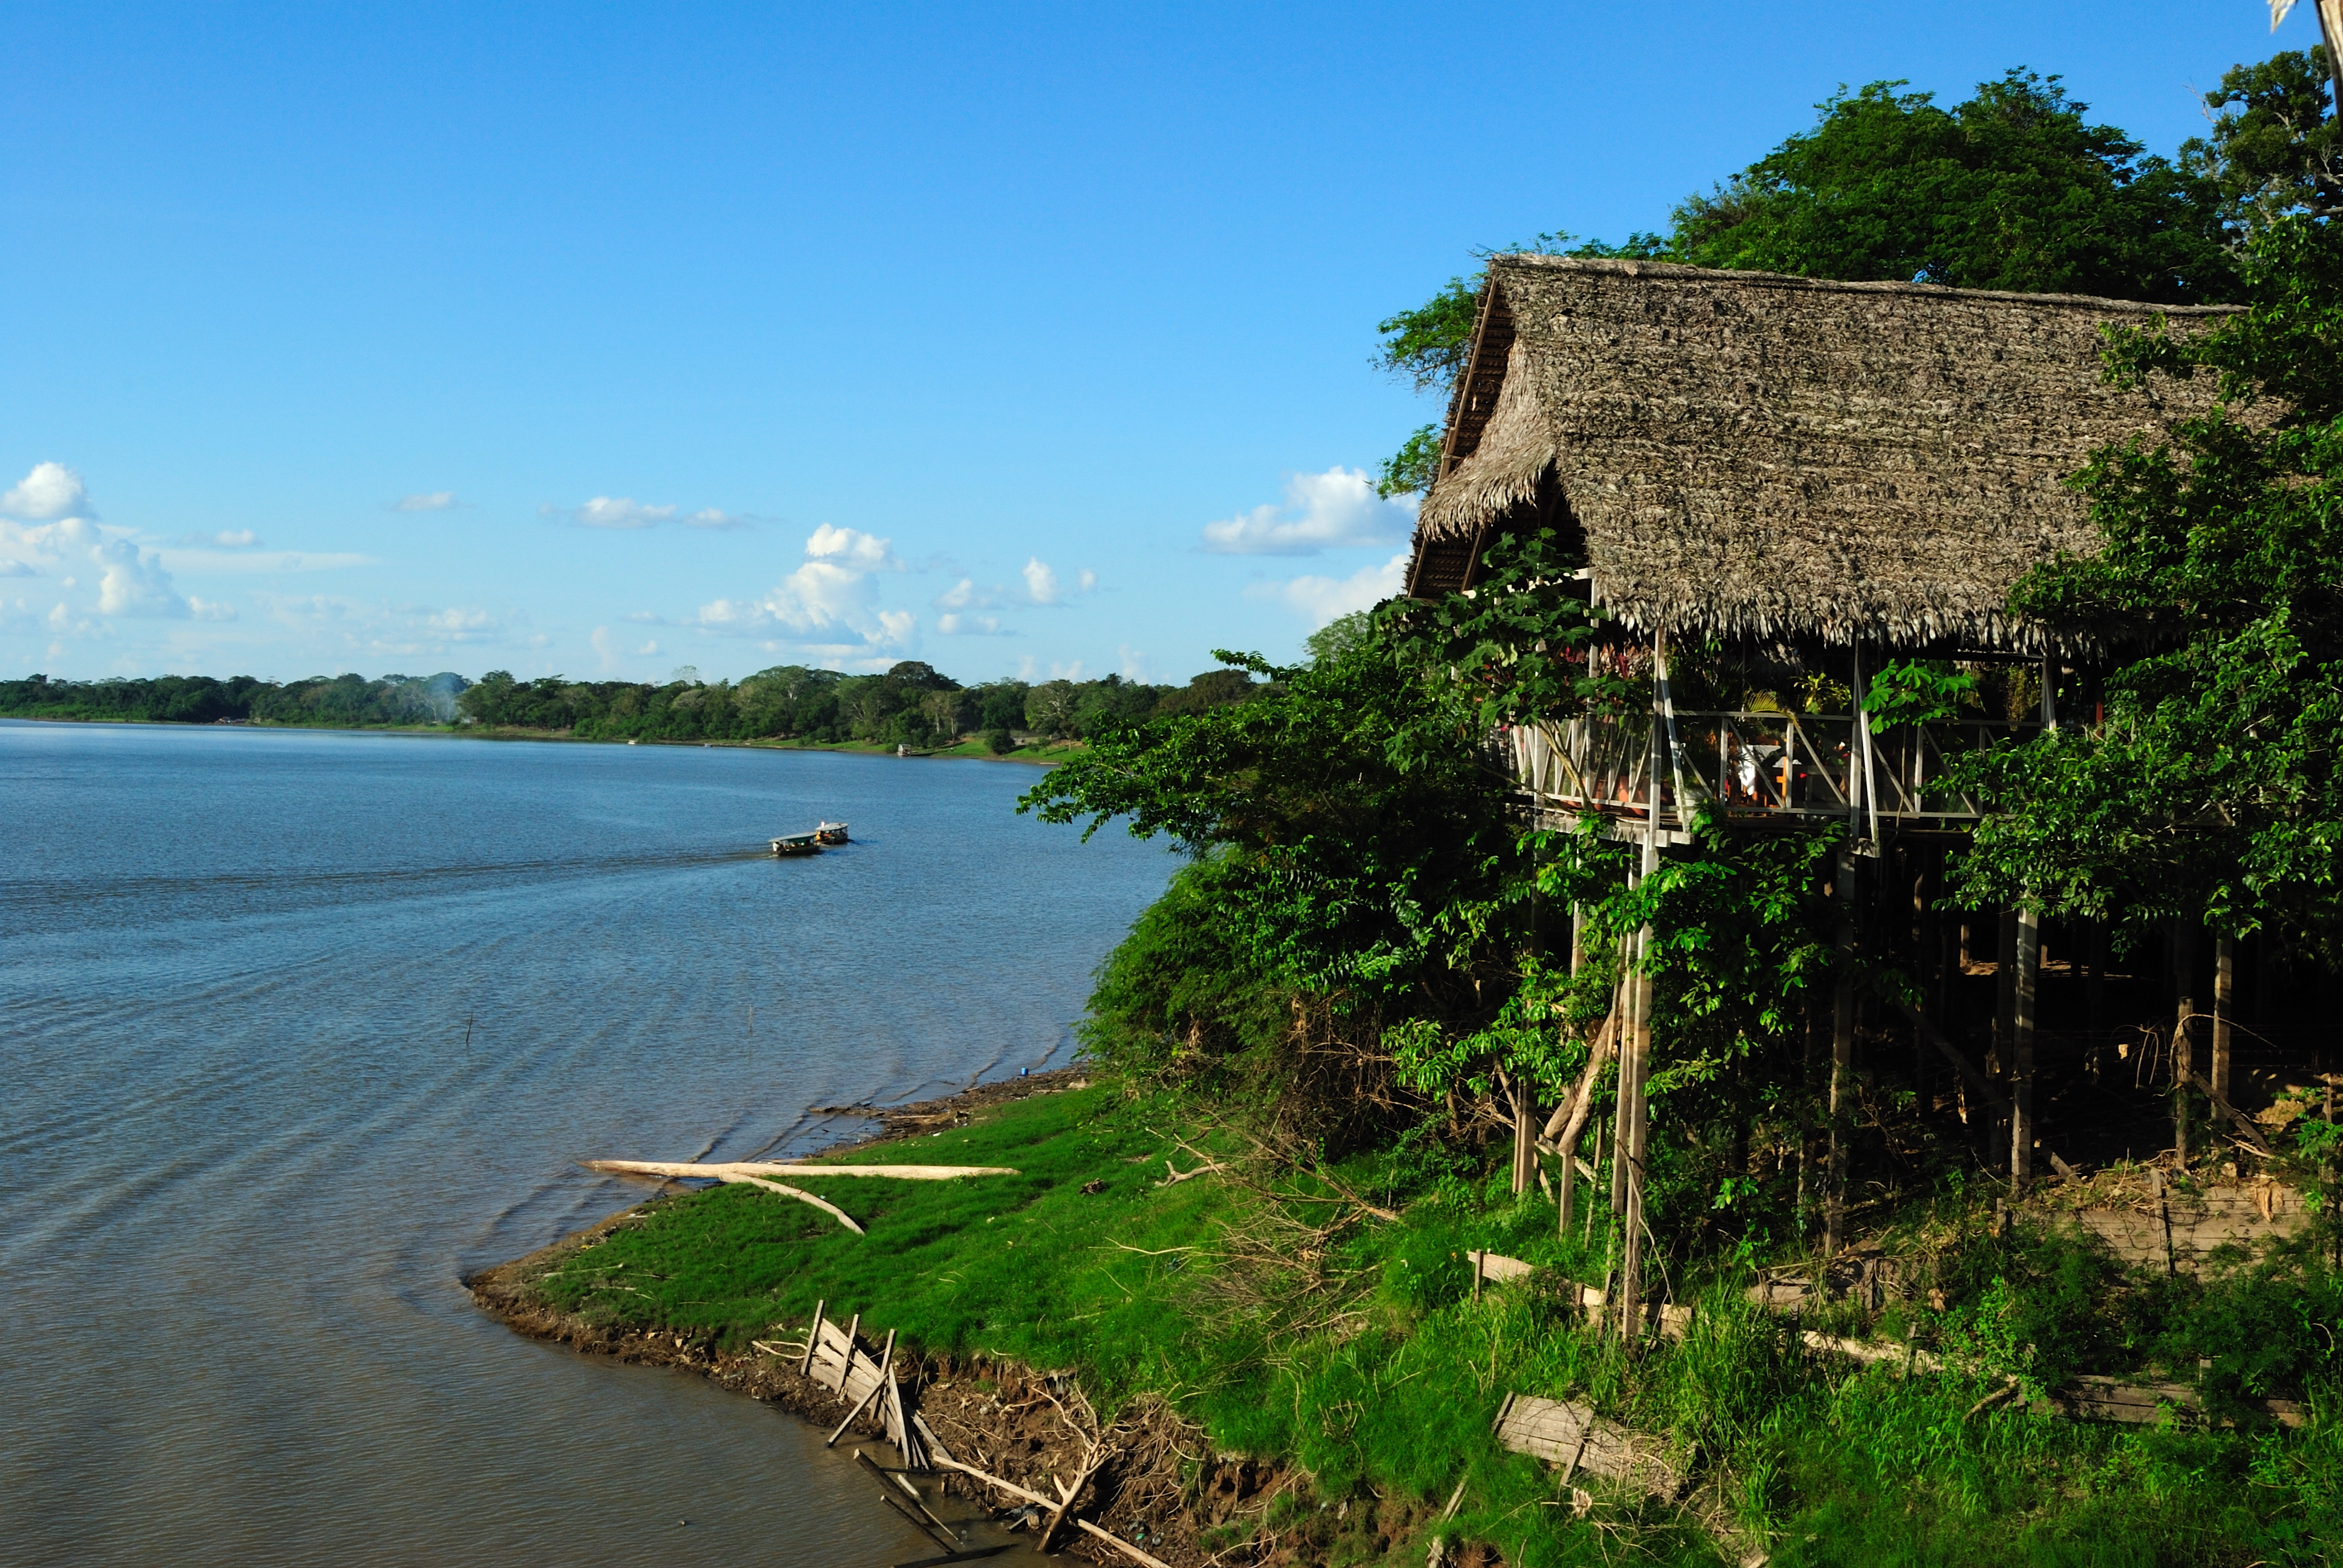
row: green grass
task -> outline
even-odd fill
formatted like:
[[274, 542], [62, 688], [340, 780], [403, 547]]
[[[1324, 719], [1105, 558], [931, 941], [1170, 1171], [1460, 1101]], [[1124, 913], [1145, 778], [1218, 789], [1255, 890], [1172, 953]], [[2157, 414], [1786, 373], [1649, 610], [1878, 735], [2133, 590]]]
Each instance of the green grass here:
[[[1282, 1304], [1231, 1297], [1220, 1228], [1260, 1214], [1255, 1200], [1212, 1177], [1159, 1187], [1184, 1113], [1168, 1100], [1129, 1100], [1104, 1085], [1006, 1104], [964, 1128], [848, 1158], [1014, 1165], [1021, 1175], [934, 1183], [864, 1179], [802, 1181], [868, 1226], [860, 1239], [804, 1204], [742, 1185], [657, 1200], [542, 1282], [551, 1302], [610, 1326], [665, 1329], [724, 1347], [805, 1323], [817, 1299], [936, 1351], [979, 1352], [1077, 1372], [1104, 1410], [1145, 1392], [1163, 1395], [1206, 1429], [1212, 1448], [1297, 1463], [1315, 1483], [1272, 1518], [1309, 1561], [1366, 1562], [1380, 1554], [1360, 1508], [1347, 1526], [1318, 1505], [1375, 1494], [1435, 1507], [1461, 1478], [1469, 1484], [1452, 1537], [1492, 1541], [1512, 1563], [1715, 1563], [1716, 1548], [1675, 1509], [1606, 1502], [1590, 1521], [1574, 1520], [1545, 1466], [1496, 1448], [1489, 1422], [1504, 1390], [1589, 1400], [1614, 1417], [1699, 1448], [1704, 1472], [1745, 1523], [1775, 1533], [1777, 1564], [2328, 1563], [2343, 1540], [2343, 1435], [2330, 1383], [2312, 1390], [2319, 1415], [2306, 1432], [2199, 1432], [2084, 1425], [2011, 1411], [1966, 1418], [1989, 1380], [1836, 1368], [1797, 1353], [1792, 1324], [1745, 1304], [1745, 1272], [1674, 1282], [1701, 1309], [1689, 1339], [1633, 1355], [1591, 1333], [1536, 1280], [1469, 1299], [1464, 1250], [1487, 1245], [1579, 1279], [1600, 1279], [1601, 1265], [1553, 1230], [1552, 1208], [1453, 1179], [1430, 1186], [1394, 1223], [1355, 1227], [1327, 1247], [1341, 1322], [1296, 1332], [1325, 1292], [1295, 1292]], [[2066, 1279], [2075, 1269], [2056, 1237], [1955, 1259], [1945, 1278]], [[1943, 1315], [1942, 1333], [1986, 1354], [1995, 1322], [2046, 1335], [2058, 1325], [1969, 1303]], [[1362, 1188], [1392, 1176], [1364, 1161], [1342, 1176]], [[1391, 1562], [1422, 1563], [1421, 1536], [1389, 1547]]]

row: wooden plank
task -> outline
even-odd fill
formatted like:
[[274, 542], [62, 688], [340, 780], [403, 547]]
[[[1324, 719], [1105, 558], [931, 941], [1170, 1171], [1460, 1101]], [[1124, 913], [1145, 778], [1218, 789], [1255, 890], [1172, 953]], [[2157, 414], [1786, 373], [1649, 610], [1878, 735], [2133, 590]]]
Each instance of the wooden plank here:
[[1468, 1257], [1476, 1271], [1476, 1287], [1479, 1281], [1483, 1279], [1498, 1282], [1504, 1282], [1527, 1277], [1533, 1272], [1533, 1266], [1522, 1261], [1478, 1250], [1468, 1252]]
[[818, 1301], [799, 1370], [802, 1374], [809, 1375], [816, 1347], [820, 1336], [826, 1302], [826, 1298]]
[[847, 1416], [827, 1440], [825, 1446], [833, 1446], [848, 1427], [879, 1394], [882, 1388], [892, 1386], [889, 1374], [896, 1335], [895, 1331], [890, 1330], [885, 1351], [877, 1373], [867, 1391], [861, 1394]]
[[1661, 1441], [1603, 1420], [1585, 1405], [1510, 1393], [1495, 1422], [1497, 1439], [1507, 1449], [1559, 1463], [1570, 1463], [1634, 1491], [1672, 1501], [1683, 1492], [1685, 1478], [1682, 1468]]

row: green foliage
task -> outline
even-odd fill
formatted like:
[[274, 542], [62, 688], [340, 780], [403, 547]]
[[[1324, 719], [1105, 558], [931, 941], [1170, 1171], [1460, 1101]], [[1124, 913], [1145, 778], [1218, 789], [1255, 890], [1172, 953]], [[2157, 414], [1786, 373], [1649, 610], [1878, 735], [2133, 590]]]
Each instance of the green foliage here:
[[1949, 661], [1913, 659], [1885, 661], [1873, 675], [1863, 704], [1875, 735], [1900, 726], [1922, 724], [1959, 717], [1965, 709], [1976, 705], [1979, 681], [1974, 673], [1958, 670]]
[[2329, 59], [2323, 43], [2306, 52], [2286, 51], [2257, 65], [2233, 66], [2204, 101], [2215, 112], [2211, 136], [2182, 144], [2181, 166], [2208, 176], [2220, 196], [2222, 218], [2235, 239], [2288, 216], [2304, 214], [2318, 217], [2343, 216], [2343, 124], [2332, 114]]
[[1694, 196], [1674, 211], [1674, 256], [1695, 265], [1850, 279], [1916, 279], [1963, 287], [2082, 293], [2179, 303], [2230, 298], [2235, 272], [2223, 246], [2213, 180], [2141, 152], [2142, 145], [2117, 129], [2086, 122], [2087, 106], [2067, 99], [2058, 79], [2014, 69], [1950, 110], [1937, 107], [1929, 93], [1898, 93], [1899, 82], [1878, 82], [1824, 102], [1815, 128], [1793, 136], [1706, 196]]
[[1445, 390], [1463, 369], [1476, 323], [1482, 280], [1478, 274], [1471, 278], [1453, 277], [1443, 288], [1420, 307], [1396, 313], [1379, 323], [1376, 328], [1384, 340], [1375, 360], [1381, 369], [1410, 380], [1417, 391]]
[[2343, 960], [2343, 236], [2329, 226], [2289, 217], [2258, 232], [2247, 256], [2250, 313], [2187, 339], [2153, 331], [2116, 337], [2108, 358], [2117, 377], [2218, 374], [2225, 401], [2211, 413], [2177, 423], [2167, 442], [2134, 441], [2100, 451], [2077, 481], [2107, 544], [2097, 558], [2054, 562], [2019, 585], [2012, 608], [2070, 636], [2114, 640], [2122, 659], [2105, 678], [2105, 719], [1986, 753], [1966, 764], [1966, 780], [1992, 809], [1962, 867], [1957, 896], [1973, 904], [2027, 898], [2046, 910], [2144, 923], [2169, 915], [2201, 916], [2233, 932], [2271, 927], [2294, 944]]
[[1413, 432], [1396, 453], [1383, 462], [1375, 486], [1378, 496], [1387, 499], [1404, 494], [1419, 494], [1427, 491], [1436, 476], [1443, 446], [1443, 432], [1438, 425], [1424, 425]]
[[1575, 545], [1549, 528], [1501, 534], [1483, 549], [1485, 576], [1473, 595], [1450, 594], [1436, 601], [1401, 601], [1388, 614], [1393, 657], [1441, 698], [1440, 717], [1476, 737], [1496, 728], [1536, 721], [1560, 721], [1591, 709], [1617, 709], [1634, 691], [1615, 659], [1596, 657], [1596, 643], [1604, 618], [1589, 605], [1575, 574], [1583, 560]]

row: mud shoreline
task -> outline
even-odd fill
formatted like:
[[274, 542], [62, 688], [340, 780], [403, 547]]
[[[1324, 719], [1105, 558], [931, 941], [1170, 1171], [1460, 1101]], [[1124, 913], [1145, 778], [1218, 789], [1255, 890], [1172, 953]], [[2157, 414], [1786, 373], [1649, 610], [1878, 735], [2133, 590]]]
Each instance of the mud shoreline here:
[[[934, 1354], [899, 1341], [895, 1353], [908, 1398], [958, 1458], [1029, 1490], [1052, 1495], [1051, 1476], [1076, 1476], [1091, 1443], [1105, 1443], [1113, 1454], [1096, 1473], [1076, 1512], [1174, 1566], [1199, 1563], [1208, 1557], [1200, 1533], [1264, 1513], [1270, 1502], [1301, 1479], [1291, 1472], [1205, 1451], [1202, 1433], [1161, 1403], [1143, 1400], [1101, 1428], [1070, 1377], [1018, 1363]], [[729, 1354], [693, 1337], [670, 1333], [613, 1332], [545, 1305], [533, 1288], [536, 1280], [638, 1214], [632, 1207], [524, 1257], [480, 1271], [462, 1281], [478, 1306], [518, 1332], [624, 1362], [685, 1369], [719, 1385], [784, 1409], [829, 1432], [844, 1412], [838, 1397], [799, 1372], [795, 1358], [771, 1353]], [[980, 1108], [1087, 1085], [1086, 1070], [1068, 1068], [972, 1087], [951, 1095], [899, 1107], [819, 1106], [816, 1112], [875, 1120], [877, 1131], [820, 1151], [828, 1155], [911, 1139], [960, 1121]], [[965, 1477], [941, 1472], [925, 1485], [962, 1500], [985, 1515], [1005, 1515], [1011, 1501]], [[1061, 1551], [1089, 1562], [1131, 1563], [1132, 1559], [1082, 1533], [1061, 1534]], [[883, 1441], [876, 1416], [863, 1416], [840, 1440], [841, 1447]], [[804, 1323], [774, 1331], [782, 1339], [802, 1343]], [[1249, 1561], [1269, 1563], [1293, 1560], [1273, 1548]]]

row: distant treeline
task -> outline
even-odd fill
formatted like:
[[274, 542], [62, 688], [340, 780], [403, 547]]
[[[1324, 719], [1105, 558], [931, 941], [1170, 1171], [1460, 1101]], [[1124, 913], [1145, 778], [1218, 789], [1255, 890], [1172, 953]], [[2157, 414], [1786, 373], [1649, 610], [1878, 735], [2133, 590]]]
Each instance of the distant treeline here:
[[317, 678], [282, 684], [246, 677], [56, 681], [43, 676], [0, 683], [0, 717], [200, 723], [226, 721], [330, 727], [444, 725], [541, 730], [588, 739], [679, 740], [794, 739], [827, 743], [855, 740], [929, 747], [980, 733], [997, 752], [1028, 739], [1088, 739], [1110, 727], [1245, 699], [1257, 687], [1242, 670], [1222, 668], [1201, 674], [1183, 686], [1156, 686], [1110, 676], [1095, 681], [996, 681], [966, 688], [920, 661], [904, 661], [880, 675], [854, 676], [797, 666], [775, 667], [734, 683], [682, 678], [659, 685], [547, 677], [523, 682], [506, 671], [489, 671], [475, 684], [458, 675]]
[[220, 679], [197, 676], [59, 682], [39, 674], [22, 680], [0, 681], [0, 717], [194, 723], [227, 721], [331, 727], [404, 726], [453, 723], [459, 718], [458, 700], [470, 683], [450, 672], [425, 678], [389, 675], [372, 681], [354, 674], [277, 683], [244, 676]]

